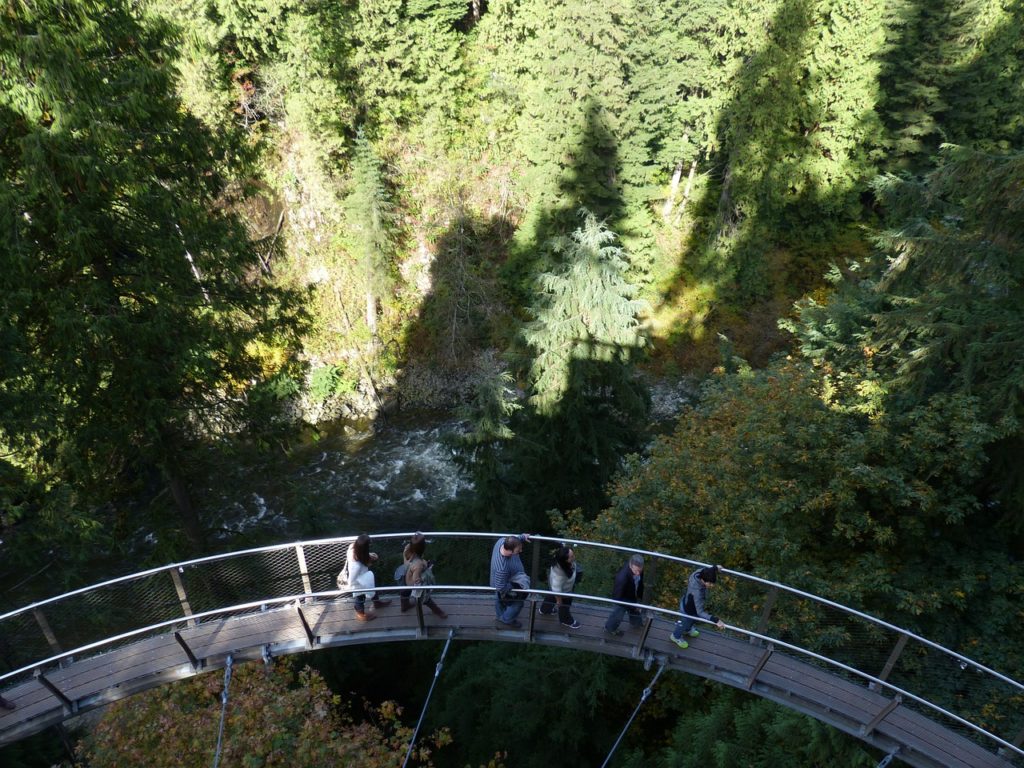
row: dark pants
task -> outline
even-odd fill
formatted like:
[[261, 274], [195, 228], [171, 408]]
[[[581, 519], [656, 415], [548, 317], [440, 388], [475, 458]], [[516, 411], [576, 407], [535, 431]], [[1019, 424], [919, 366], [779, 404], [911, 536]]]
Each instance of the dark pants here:
[[[564, 624], [572, 624], [573, 620], [570, 609], [572, 602], [572, 598], [564, 595], [561, 603], [558, 607], [558, 613], [559, 621]], [[555, 612], [556, 598], [551, 595], [546, 595], [539, 610], [541, 614], [549, 615]]]
[[615, 631], [621, 622], [623, 617], [628, 611], [629, 619], [631, 626], [638, 628], [642, 626], [642, 618], [640, 610], [635, 608], [628, 608], [622, 605], [615, 605], [605, 625], [605, 629], [611, 632]]

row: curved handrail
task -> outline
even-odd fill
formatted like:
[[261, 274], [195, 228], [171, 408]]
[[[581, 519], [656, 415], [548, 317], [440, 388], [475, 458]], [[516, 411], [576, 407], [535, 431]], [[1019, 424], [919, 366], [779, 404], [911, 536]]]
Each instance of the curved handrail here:
[[[151, 633], [159, 629], [233, 611], [248, 610], [256, 606], [284, 603], [303, 597], [338, 596], [339, 592], [310, 589], [310, 573], [318, 573], [318, 579], [340, 567], [353, 535], [265, 546], [198, 558], [130, 574], [41, 600], [0, 616], [0, 633], [10, 640], [35, 633], [37, 648], [41, 633], [56, 652], [37, 657], [0, 677], [0, 683], [11, 681], [35, 669], [58, 663], [63, 659]], [[54, 632], [43, 612], [49, 610], [51, 619], [74, 621], [74, 610], [92, 610], [98, 605], [116, 615], [118, 591], [119, 590], [161, 591], [163, 599], [155, 609], [184, 608], [171, 617], [107, 637], [75, 644], [75, 649], [67, 652], [56, 645], [57, 635], [78, 635], [65, 626]], [[216, 582], [222, 575], [218, 569], [265, 568], [281, 581], [303, 578], [307, 589], [301, 592], [290, 589], [287, 597], [270, 594], [256, 601], [232, 602], [232, 608], [217, 607], [193, 613], [188, 606], [188, 591], [182, 583], [182, 576], [197, 579], [189, 588], [211, 586], [205, 582]], [[761, 588], [776, 590], [894, 633], [908, 640], [957, 662], [962, 671], [968, 666], [989, 680], [1012, 688], [1010, 700], [1016, 703], [1024, 689], [1023, 684], [976, 661], [893, 624], [819, 596], [789, 586], [738, 571], [723, 568], [723, 573]], [[1022, 756], [1024, 751], [1002, 735], [930, 700], [886, 679], [893, 667], [891, 663], [877, 676], [837, 658], [831, 658], [778, 637], [734, 624], [729, 629], [756, 640], [766, 640], [813, 658], [877, 686], [891, 690]], [[637, 553], [673, 564], [698, 567], [706, 563], [657, 552], [619, 545], [558, 537], [532, 536], [531, 543], [569, 543], [583, 552], [584, 548], [619, 553]], [[424, 532], [431, 540], [483, 539], [493, 542], [507, 534], [491, 532]], [[325, 552], [331, 565], [306, 570], [303, 552]], [[412, 532], [373, 535], [375, 544], [408, 538]], [[489, 587], [436, 586], [432, 589], [455, 591], [491, 591]], [[249, 583], [242, 579], [228, 580], [227, 592]], [[678, 617], [677, 612], [654, 606], [644, 606], [648, 610]], [[592, 602], [615, 604], [611, 599], [579, 594]], [[176, 598], [172, 595], [166, 573], [171, 572], [178, 592]], [[131, 605], [123, 606], [132, 622], [138, 620]], [[287, 562], [290, 550], [298, 553], [296, 563]], [[402, 588], [379, 586], [379, 592], [397, 591]], [[260, 561], [267, 558], [275, 560], [270, 566]], [[547, 594], [545, 590], [532, 589], [535, 594]], [[203, 579], [204, 569], [212, 569]], [[334, 549], [345, 546], [340, 554]]]

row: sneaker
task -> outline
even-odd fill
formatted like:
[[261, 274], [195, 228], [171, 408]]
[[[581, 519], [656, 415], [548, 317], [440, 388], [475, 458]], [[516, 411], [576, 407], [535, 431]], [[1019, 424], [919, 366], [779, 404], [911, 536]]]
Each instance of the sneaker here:
[[677, 638], [670, 634], [670, 638], [674, 644], [675, 644], [681, 649], [687, 649], [689, 646], [688, 642], [682, 638]]
[[514, 629], [518, 629], [522, 628], [522, 624], [519, 620], [514, 620], [511, 622], [505, 622], [497, 618], [496, 620], [498, 624], [506, 627]]
[[581, 627], [580, 623], [574, 619], [570, 622], [560, 622], [562, 626], [567, 627], [571, 629], [577, 629]]
[[700, 633], [696, 628], [689, 630], [687, 634], [691, 637], [694, 638], [699, 637]]
[[1, 696], [0, 697], [0, 705], [3, 709], [11, 711], [15, 709], [16, 707], [15, 703]]
[[622, 630], [618, 629], [613, 629], [615, 630], [605, 628], [605, 632], [610, 635], [616, 637], [620, 637], [624, 634]]
[[358, 621], [364, 622], [373, 620], [377, 617], [371, 613], [364, 613], [356, 612], [355, 616]]

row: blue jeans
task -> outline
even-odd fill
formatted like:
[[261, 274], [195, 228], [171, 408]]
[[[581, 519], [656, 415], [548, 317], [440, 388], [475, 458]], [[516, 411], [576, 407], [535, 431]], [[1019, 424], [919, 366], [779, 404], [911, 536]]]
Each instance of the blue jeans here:
[[639, 609], [631, 608], [621, 605], [615, 605], [605, 624], [605, 629], [611, 632], [616, 630], [624, 617], [628, 610], [629, 619], [631, 626], [638, 628], [642, 626], [642, 618]]
[[672, 635], [673, 639], [678, 639], [682, 638], [683, 634], [688, 632], [692, 629], [696, 622], [693, 618], [690, 618], [685, 605], [684, 599], [680, 599], [680, 612], [685, 614], [683, 618], [676, 622]]
[[524, 600], [503, 600], [500, 595], [496, 592], [495, 601], [495, 610], [497, 619], [503, 623], [510, 624], [514, 622], [524, 606]]

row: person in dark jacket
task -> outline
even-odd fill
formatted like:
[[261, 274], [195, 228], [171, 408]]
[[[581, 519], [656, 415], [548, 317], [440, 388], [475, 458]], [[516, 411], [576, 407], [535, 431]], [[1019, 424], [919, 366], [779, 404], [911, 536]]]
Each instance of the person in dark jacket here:
[[707, 610], [706, 605], [708, 590], [716, 584], [720, 565], [704, 567], [695, 571], [689, 576], [686, 593], [682, 597], [680, 601], [680, 612], [686, 615], [677, 622], [671, 636], [672, 641], [679, 647], [683, 649], [688, 648], [688, 642], [683, 637], [684, 633], [691, 637], [699, 637], [699, 631], [695, 627], [695, 619], [689, 617], [698, 617], [714, 624], [720, 629], [724, 628], [724, 622]]
[[[628, 603], [642, 603], [644, 584], [643, 579], [644, 560], [642, 556], [634, 553], [616, 575], [611, 598]], [[624, 615], [628, 613], [631, 626], [640, 627], [642, 623], [641, 611], [637, 608], [630, 608], [621, 604], [615, 606], [605, 624], [605, 632], [615, 636], [620, 636], [624, 633], [618, 629]]]

